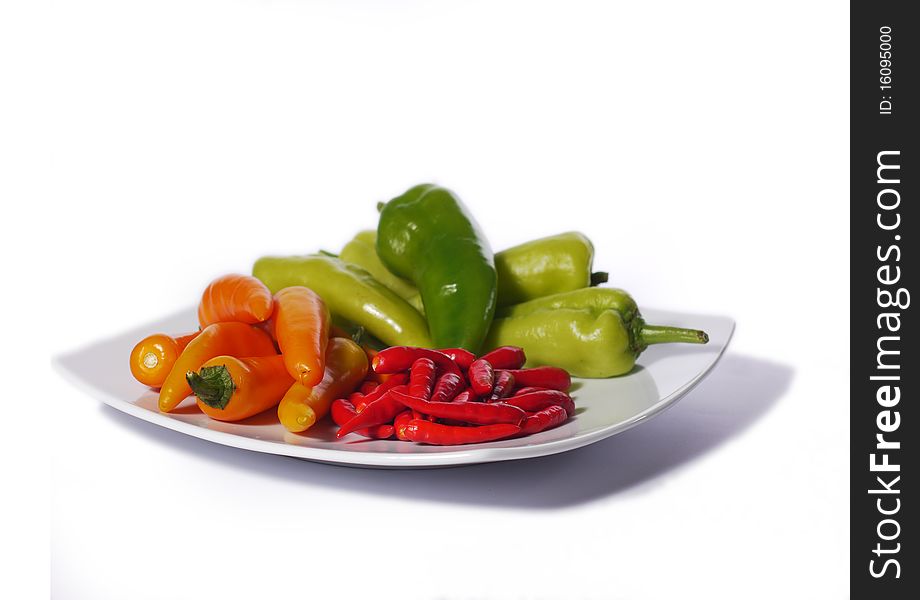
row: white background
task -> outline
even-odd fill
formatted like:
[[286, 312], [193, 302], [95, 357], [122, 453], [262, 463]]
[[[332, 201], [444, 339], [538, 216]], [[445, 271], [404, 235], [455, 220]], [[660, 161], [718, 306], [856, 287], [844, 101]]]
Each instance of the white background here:
[[[2, 218], [5, 410], [3, 467], [16, 483], [4, 521], [4, 566], [16, 566], [3, 585], [52, 587], [55, 598], [477, 598], [831, 598], [845, 596], [848, 573], [848, 18], [844, 2], [793, 2], [758, 5], [730, 2], [483, 2], [85, 1], [0, 8]], [[225, 271], [247, 271], [258, 255], [339, 248], [357, 229], [375, 226], [375, 204], [429, 179], [451, 187], [469, 204], [496, 249], [539, 236], [577, 228], [595, 240], [598, 264], [645, 306], [732, 315], [738, 322], [735, 340], [716, 372], [674, 408], [643, 426], [582, 450], [525, 462], [423, 472], [384, 472], [330, 467], [224, 448], [134, 421], [81, 394], [51, 369], [51, 357], [192, 305], [206, 282]]]

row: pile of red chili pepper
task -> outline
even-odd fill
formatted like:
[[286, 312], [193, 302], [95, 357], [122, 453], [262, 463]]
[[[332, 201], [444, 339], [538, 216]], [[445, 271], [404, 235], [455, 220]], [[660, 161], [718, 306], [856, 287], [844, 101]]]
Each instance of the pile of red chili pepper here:
[[378, 352], [372, 359], [373, 374], [358, 390], [347, 398], [336, 399], [331, 406], [331, 417], [339, 427], [338, 439], [352, 432], [372, 439], [396, 439], [435, 445], [452, 445], [485, 442], [533, 434], [561, 425], [574, 414], [574, 403], [567, 391], [572, 383], [569, 373], [557, 367], [522, 368], [526, 361], [523, 348], [505, 345], [478, 358], [469, 351], [459, 348], [438, 350], [405, 346], [394, 346]]

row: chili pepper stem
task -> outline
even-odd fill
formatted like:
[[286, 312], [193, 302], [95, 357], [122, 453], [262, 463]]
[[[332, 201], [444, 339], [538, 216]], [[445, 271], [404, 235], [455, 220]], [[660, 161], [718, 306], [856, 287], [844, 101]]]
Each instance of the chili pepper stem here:
[[701, 330], [643, 324], [639, 332], [639, 336], [643, 345], [649, 345], [663, 343], [688, 343], [703, 344], [708, 343], [709, 337], [707, 333]]
[[187, 372], [186, 377], [188, 383], [194, 394], [205, 404], [217, 409], [225, 409], [235, 389], [235, 385], [227, 368], [223, 366], [203, 367], [198, 374], [193, 371]]
[[609, 278], [609, 274], [607, 272], [600, 271], [596, 272], [592, 272], [590, 276], [590, 287], [596, 287], [604, 283], [608, 282]]

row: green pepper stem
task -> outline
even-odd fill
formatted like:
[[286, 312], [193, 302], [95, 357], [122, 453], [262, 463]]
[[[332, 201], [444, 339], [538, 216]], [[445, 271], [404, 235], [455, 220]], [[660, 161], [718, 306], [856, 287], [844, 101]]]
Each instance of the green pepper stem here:
[[590, 287], [595, 287], [603, 283], [608, 283], [609, 273], [600, 271], [602, 272], [592, 272], [590, 276]]
[[639, 334], [643, 344], [648, 345], [663, 343], [687, 343], [704, 344], [709, 341], [709, 337], [706, 332], [699, 330], [643, 324], [640, 330]]
[[186, 379], [193, 392], [204, 404], [217, 409], [224, 409], [229, 402], [235, 389], [235, 385], [227, 368], [222, 365], [208, 367], [204, 367], [197, 373], [190, 371], [186, 373]]

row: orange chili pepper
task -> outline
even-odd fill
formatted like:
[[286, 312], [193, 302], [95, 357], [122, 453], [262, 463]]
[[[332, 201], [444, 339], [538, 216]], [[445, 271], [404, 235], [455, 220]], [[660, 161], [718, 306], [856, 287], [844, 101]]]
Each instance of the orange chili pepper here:
[[220, 277], [209, 284], [203, 293], [198, 312], [199, 322], [202, 327], [218, 322], [232, 321], [253, 324], [265, 321], [272, 315], [273, 301], [270, 290], [259, 280], [254, 277], [246, 275], [231, 274]]
[[170, 412], [192, 392], [186, 380], [186, 373], [199, 369], [206, 361], [217, 356], [225, 355], [246, 357], [253, 356], [269, 356], [276, 353], [270, 336], [259, 328], [237, 322], [221, 322], [207, 326], [190, 342], [179, 356], [162, 385], [158, 403], [161, 411]]
[[279, 420], [290, 432], [303, 432], [328, 413], [333, 400], [349, 395], [363, 380], [368, 371], [368, 363], [364, 350], [349, 338], [331, 338], [325, 357], [325, 368], [321, 382], [312, 387], [294, 383], [283, 397], [278, 407]]
[[293, 383], [293, 379], [288, 373], [280, 355], [261, 357], [237, 358], [230, 356], [219, 356], [206, 361], [197, 372], [191, 371], [186, 375], [187, 382], [196, 396], [199, 408], [210, 417], [222, 421], [239, 421], [276, 406]]
[[190, 334], [174, 337], [164, 334], [154, 334], [146, 337], [137, 344], [133, 349], [130, 356], [130, 367], [132, 375], [140, 382], [145, 385], [157, 388], [161, 386], [178, 358], [190, 341], [196, 337], [199, 332], [195, 332]]
[[324, 378], [324, 365], [326, 349], [329, 343], [330, 315], [326, 305], [316, 293], [304, 286], [291, 286], [278, 291], [274, 297], [275, 302], [273, 318], [275, 325], [275, 335], [288, 371], [297, 382], [304, 386], [315, 386]]

